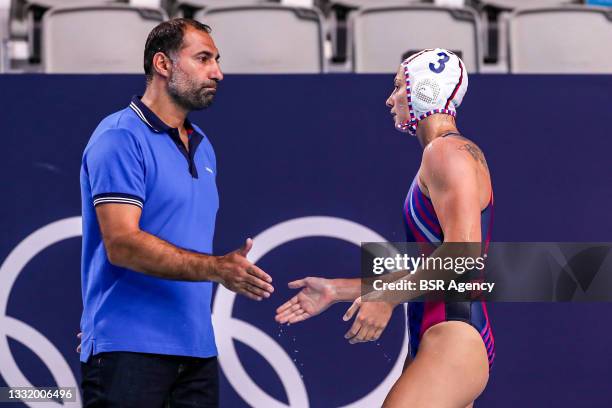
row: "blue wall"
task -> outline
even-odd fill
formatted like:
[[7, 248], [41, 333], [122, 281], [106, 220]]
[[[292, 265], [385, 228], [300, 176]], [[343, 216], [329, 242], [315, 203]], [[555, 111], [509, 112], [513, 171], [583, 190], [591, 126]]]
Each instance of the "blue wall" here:
[[[384, 101], [392, 87], [392, 76], [366, 75], [331, 75], [323, 76], [229, 76], [221, 83], [214, 106], [191, 116], [209, 136], [217, 152], [220, 205], [214, 251], [221, 254], [238, 247], [246, 236], [254, 236], [282, 221], [313, 215], [341, 217], [369, 228], [391, 241], [403, 240], [401, 208], [408, 186], [419, 164], [420, 150], [417, 141], [395, 131]], [[487, 156], [494, 182], [496, 209], [493, 239], [497, 241], [611, 241], [612, 182], [609, 113], [612, 76], [474, 76], [458, 120], [461, 131], [480, 145]], [[28, 235], [54, 221], [80, 215], [78, 174], [81, 152], [99, 119], [128, 105], [131, 94], [141, 93], [144, 82], [140, 76], [20, 76], [0, 76], [0, 118], [4, 155], [0, 164], [2, 233], [0, 237], [1, 261]], [[507, 304], [490, 305], [498, 355], [488, 387], [478, 405], [484, 407], [539, 407], [612, 406], [612, 368], [610, 304]], [[301, 276], [359, 276], [359, 248], [344, 241], [319, 236], [294, 240], [271, 251], [257, 263], [274, 276], [277, 293], [267, 302], [255, 303], [238, 297], [233, 308], [233, 317], [253, 325], [279, 344], [299, 369], [312, 407], [344, 406], [366, 395], [384, 379], [399, 354], [404, 331], [402, 312], [398, 310], [379, 344], [348, 345], [341, 336], [349, 327], [340, 320], [347, 305], [335, 305], [325, 314], [301, 324], [281, 329], [273, 320], [274, 309], [290, 295], [285, 283]], [[26, 265], [10, 290], [6, 314], [36, 329], [57, 348], [79, 380], [78, 356], [74, 351], [81, 309], [79, 268], [80, 238], [71, 238], [50, 246]], [[235, 341], [242, 365], [260, 388], [278, 401], [289, 401], [279, 373], [250, 345]], [[8, 342], [23, 374], [36, 386], [54, 385], [43, 355], [12, 339]], [[222, 407], [247, 406], [240, 394], [224, 379]], [[0, 320], [0, 335], [11, 334], [12, 327]], [[7, 365], [0, 355], [0, 386]], [[10, 283], [0, 274], [0, 288]]]

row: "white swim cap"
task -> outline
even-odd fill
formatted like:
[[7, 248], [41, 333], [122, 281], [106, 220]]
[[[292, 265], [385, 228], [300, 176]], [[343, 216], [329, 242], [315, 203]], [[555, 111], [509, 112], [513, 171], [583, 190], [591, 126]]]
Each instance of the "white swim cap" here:
[[409, 57], [402, 62], [406, 83], [408, 106], [410, 113], [410, 118], [405, 122], [397, 126], [399, 130], [415, 135], [419, 121], [433, 114], [442, 113], [456, 116], [456, 110], [461, 103], [468, 87], [468, 75], [463, 61], [454, 53], [444, 49], [438, 48], [423, 50]]

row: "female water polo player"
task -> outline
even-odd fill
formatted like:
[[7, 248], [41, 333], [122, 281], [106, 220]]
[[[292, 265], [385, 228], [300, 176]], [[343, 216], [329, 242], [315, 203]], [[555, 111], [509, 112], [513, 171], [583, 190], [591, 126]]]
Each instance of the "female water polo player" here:
[[[468, 77], [464, 64], [458, 56], [444, 49], [426, 49], [404, 60], [395, 76], [394, 89], [387, 102], [395, 121], [395, 128], [416, 137], [423, 149], [421, 165], [409, 189], [403, 208], [408, 237], [407, 241], [428, 242], [436, 245], [448, 242], [481, 243], [486, 249], [490, 236], [493, 202], [492, 188], [489, 171], [482, 151], [471, 141], [459, 133], [455, 121], [456, 112], [468, 88]], [[384, 402], [384, 407], [412, 407], [459, 408], [470, 407], [485, 388], [495, 354], [493, 337], [485, 303], [481, 301], [463, 302], [427, 301], [410, 303], [408, 317], [410, 332], [410, 356], [403, 372], [390, 391]], [[386, 326], [397, 303], [384, 301], [361, 302], [361, 279], [328, 279], [307, 277], [290, 283], [289, 287], [303, 290], [277, 309], [276, 320], [282, 323], [296, 323], [320, 313], [333, 303], [341, 301], [355, 301], [343, 318], [347, 320], [357, 313], [355, 321], [345, 337], [352, 343], [377, 340]]]

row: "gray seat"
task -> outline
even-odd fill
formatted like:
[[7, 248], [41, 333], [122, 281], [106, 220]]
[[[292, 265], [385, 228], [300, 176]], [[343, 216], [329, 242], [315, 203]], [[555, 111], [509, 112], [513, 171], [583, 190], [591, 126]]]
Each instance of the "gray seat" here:
[[612, 73], [612, 54], [607, 50], [612, 42], [612, 10], [605, 8], [578, 6], [567, 6], [563, 7], [516, 10], [509, 19], [509, 37], [510, 71], [516, 73]]
[[194, 18], [195, 14], [200, 10], [213, 7], [241, 6], [248, 5], [256, 5], [269, 2], [271, 0], [161, 0], [166, 4], [166, 8], [172, 16], [181, 17]]
[[474, 5], [481, 13], [481, 20], [485, 34], [485, 54], [484, 58], [485, 62], [495, 63], [487, 67], [495, 69], [487, 72], [508, 72], [508, 55], [507, 50], [508, 38], [508, 28], [507, 24], [508, 16], [511, 12], [517, 9], [536, 7], [557, 7], [565, 4], [576, 3], [582, 3], [584, 0], [471, 0]]
[[360, 73], [392, 73], [396, 71], [403, 58], [420, 49], [441, 47], [460, 54], [469, 72], [478, 72], [480, 67], [481, 44], [479, 23], [477, 14], [472, 9], [419, 5], [409, 5], [406, 6], [372, 7], [359, 10], [350, 21], [350, 26], [352, 46], [354, 71]]
[[319, 73], [324, 71], [323, 51], [322, 16], [316, 9], [297, 8], [275, 5], [247, 5], [243, 6], [208, 8], [196, 13], [195, 18], [212, 27], [211, 34], [221, 54], [221, 67], [224, 73]]
[[26, 37], [28, 28], [27, 25], [32, 23], [28, 21], [34, 19], [43, 14], [47, 10], [54, 7], [77, 6], [82, 6], [95, 4], [97, 5], [105, 3], [121, 2], [123, 0], [9, 0], [11, 5], [10, 7], [11, 13], [11, 34], [20, 37]]
[[97, 5], [105, 3], [111, 3], [118, 0], [10, 0], [10, 36], [12, 40], [27, 42], [27, 57], [34, 63], [40, 62], [41, 46], [41, 20], [45, 13], [50, 9], [55, 7], [76, 6]]
[[398, 5], [403, 5], [413, 3], [421, 0], [333, 0], [332, 2], [333, 4], [343, 6], [355, 8], [363, 8], [375, 6], [377, 7], [381, 6]]
[[168, 18], [164, 11], [157, 9], [143, 9], [120, 5], [99, 5], [101, 6], [67, 7], [55, 8], [46, 13], [43, 19], [42, 35], [44, 71], [48, 73], [143, 73], [143, 56], [145, 41], [151, 29]]
[[256, 4], [265, 3], [267, 0], [184, 0], [179, 3], [185, 3], [194, 5], [202, 7], [216, 7], [231, 6], [252, 4]]
[[580, 0], [485, 0], [481, 2], [485, 5], [493, 6], [500, 9], [511, 10], [525, 8], [540, 7], [544, 7], [559, 6], [570, 3], [578, 3]]

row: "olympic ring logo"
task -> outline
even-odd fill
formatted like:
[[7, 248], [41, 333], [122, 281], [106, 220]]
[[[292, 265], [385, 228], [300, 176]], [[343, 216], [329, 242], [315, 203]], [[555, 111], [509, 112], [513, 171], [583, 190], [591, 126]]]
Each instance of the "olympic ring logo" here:
[[[299, 372], [286, 352], [269, 336], [251, 324], [231, 317], [236, 294], [219, 286], [213, 307], [213, 325], [224, 328], [216, 333], [220, 364], [233, 388], [246, 402], [255, 407], [263, 406], [272, 408], [297, 407], [304, 408], [309, 406], [308, 394]], [[14, 248], [0, 267], [0, 362], [0, 374], [10, 387], [33, 387], [19, 368], [9, 348], [8, 336], [19, 342], [34, 352], [48, 368], [56, 384], [62, 387], [75, 387], [79, 389], [78, 384], [68, 364], [60, 352], [44, 335], [25, 323], [6, 315], [9, 297], [16, 279], [27, 264], [36, 256], [48, 247], [67, 239], [80, 237], [82, 233], [81, 217], [71, 217], [54, 222], [39, 229], [28, 236]], [[254, 246], [249, 255], [250, 261], [255, 262], [275, 248], [293, 240], [309, 237], [327, 237], [344, 240], [359, 246], [361, 242], [380, 242], [386, 240], [374, 231], [352, 221], [331, 217], [304, 217], [283, 222], [267, 229], [254, 238]], [[279, 376], [289, 400], [289, 405], [279, 401], [262, 390], [249, 376], [242, 365], [233, 344], [235, 338], [250, 347], [266, 359]], [[394, 365], [383, 382], [368, 394], [342, 408], [356, 408], [378, 406], [401, 373], [404, 359], [408, 351], [408, 342], [404, 338], [402, 348]], [[82, 403], [80, 393], [76, 392], [76, 402], [65, 402], [63, 406], [81, 407]], [[48, 400], [47, 406], [62, 406], [59, 402]], [[26, 402], [29, 407], [41, 406], [32, 404]]]
[[[35, 329], [21, 321], [6, 315], [9, 297], [13, 286], [22, 269], [37, 255], [48, 247], [66, 239], [82, 236], [81, 217], [71, 217], [50, 224], [32, 233], [14, 248], [0, 267], [0, 363], [0, 373], [9, 387], [33, 387], [20, 370], [10, 351], [8, 340], [9, 336], [27, 347], [39, 357], [49, 370], [58, 387], [79, 387], [70, 367], [60, 352], [46, 337]], [[70, 407], [78, 407], [82, 405], [80, 393], [76, 392], [76, 401], [61, 403], [49, 400], [45, 406]], [[23, 402], [32, 408], [39, 407], [41, 403], [33, 403]]]
[[[298, 370], [281, 346], [256, 327], [232, 317], [232, 311], [236, 294], [220, 286], [217, 291], [213, 307], [213, 325], [225, 329], [215, 332], [220, 364], [234, 390], [251, 406], [277, 408], [296, 407], [305, 408], [309, 406], [308, 395], [303, 381]], [[305, 217], [286, 221], [271, 227], [254, 237], [254, 245], [248, 256], [249, 260], [254, 263], [275, 248], [293, 240], [310, 237], [326, 237], [343, 240], [358, 246], [363, 242], [382, 242], [386, 240], [374, 231], [354, 222], [342, 218], [320, 217]], [[289, 401], [289, 406], [269, 395], [254, 382], [242, 366], [233, 343], [233, 339], [238, 340], [256, 351], [267, 360], [280, 378]], [[405, 337], [402, 341], [403, 345], [397, 360], [384, 381], [367, 395], [341, 408], [367, 408], [380, 405], [391, 387], [402, 371], [403, 363], [408, 351], [408, 343]]]

